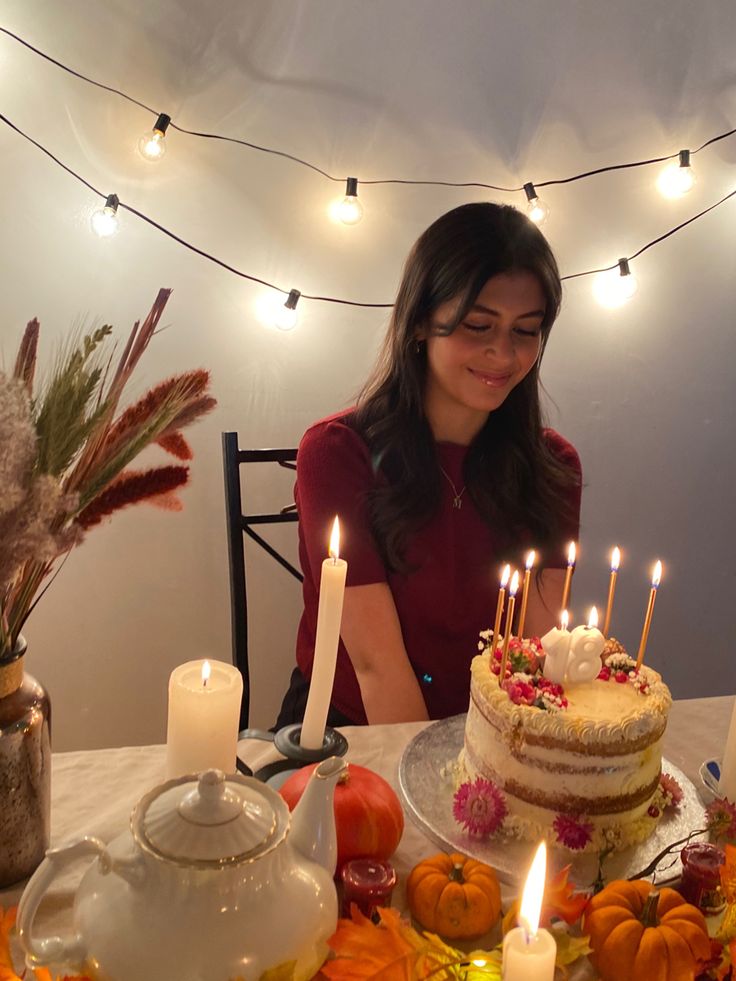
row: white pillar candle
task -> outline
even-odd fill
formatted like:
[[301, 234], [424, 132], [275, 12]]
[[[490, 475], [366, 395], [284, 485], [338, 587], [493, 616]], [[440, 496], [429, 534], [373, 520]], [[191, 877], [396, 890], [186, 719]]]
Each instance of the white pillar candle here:
[[196, 660], [178, 666], [171, 674], [169, 684], [167, 739], [167, 777], [171, 778], [212, 768], [231, 773], [236, 770], [236, 752], [243, 684], [239, 670], [233, 665], [218, 661]]
[[339, 558], [339, 523], [336, 516], [328, 550], [331, 556], [322, 562], [314, 658], [307, 702], [300, 738], [300, 745], [307, 749], [320, 749], [323, 744], [325, 726], [332, 692], [339, 639], [347, 566], [346, 561]]
[[605, 645], [605, 639], [602, 633], [597, 629], [598, 617], [596, 607], [592, 607], [590, 612], [587, 626], [579, 626], [572, 630], [566, 677], [568, 683], [581, 683], [596, 680], [602, 666], [601, 655]]
[[546, 847], [543, 841], [537, 849], [523, 892], [519, 916], [520, 926], [508, 932], [503, 940], [502, 967], [503, 981], [552, 981], [555, 972], [556, 946], [555, 940], [549, 931], [538, 928], [544, 890], [546, 870]]
[[733, 709], [725, 748], [721, 765], [719, 787], [721, 795], [736, 804], [736, 700]]
[[558, 684], [564, 683], [570, 647], [571, 635], [567, 628], [569, 620], [568, 610], [563, 610], [561, 617], [561, 629], [553, 628], [544, 635], [541, 639], [542, 646], [545, 653], [545, 659], [543, 669], [543, 675], [551, 681]]

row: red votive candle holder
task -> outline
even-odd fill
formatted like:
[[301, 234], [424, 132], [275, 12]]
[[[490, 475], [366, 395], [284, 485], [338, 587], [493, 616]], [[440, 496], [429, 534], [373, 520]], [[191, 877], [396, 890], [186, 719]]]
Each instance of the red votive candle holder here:
[[348, 861], [342, 866], [341, 875], [343, 887], [343, 900], [342, 915], [349, 919], [351, 903], [355, 903], [366, 917], [371, 917], [376, 908], [389, 905], [392, 893], [397, 881], [396, 871], [390, 863], [369, 858], [361, 858]]
[[713, 844], [704, 842], [697, 842], [686, 845], [682, 850], [681, 857], [683, 868], [682, 878], [679, 891], [686, 901], [696, 906], [706, 915], [713, 915], [721, 911], [725, 906], [725, 901], [720, 884], [720, 867], [725, 863], [725, 853], [721, 848]]

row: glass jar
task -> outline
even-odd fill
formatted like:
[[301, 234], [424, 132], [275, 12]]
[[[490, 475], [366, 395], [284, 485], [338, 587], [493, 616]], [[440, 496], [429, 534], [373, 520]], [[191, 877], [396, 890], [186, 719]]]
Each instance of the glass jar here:
[[51, 748], [50, 743], [50, 703], [46, 690], [33, 678], [24, 672], [23, 665], [26, 643], [20, 637], [14, 651], [0, 660], [0, 888], [4, 888], [29, 876], [41, 862], [49, 845]]
[[696, 842], [687, 845], [682, 849], [681, 856], [683, 867], [682, 879], [679, 891], [686, 901], [696, 906], [707, 916], [718, 914], [726, 905], [720, 883], [720, 868], [725, 861], [725, 853], [721, 848], [713, 844], [704, 842]]
[[397, 879], [395, 870], [390, 863], [368, 858], [359, 858], [346, 862], [341, 871], [343, 893], [342, 916], [350, 918], [350, 904], [354, 902], [366, 917], [371, 917], [377, 907], [389, 905]]

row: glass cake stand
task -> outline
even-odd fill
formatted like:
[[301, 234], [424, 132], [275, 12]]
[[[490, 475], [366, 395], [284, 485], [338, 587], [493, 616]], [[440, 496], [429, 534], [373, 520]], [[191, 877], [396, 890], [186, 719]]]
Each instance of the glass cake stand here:
[[[462, 714], [436, 722], [419, 732], [406, 747], [399, 764], [399, 786], [405, 809], [417, 826], [443, 849], [461, 852], [493, 866], [502, 881], [515, 885], [524, 879], [533, 854], [534, 844], [501, 837], [484, 840], [468, 835], [452, 816], [454, 788], [453, 765], [463, 746], [466, 715]], [[645, 868], [667, 846], [705, 826], [705, 812], [694, 785], [678, 768], [663, 759], [663, 769], [675, 778], [683, 790], [683, 800], [677, 809], [665, 814], [648, 840], [606, 857], [603, 868], [604, 881], [630, 877]], [[596, 877], [599, 865], [596, 853], [576, 856], [567, 850], [553, 848], [547, 852], [551, 875], [566, 864], [572, 863], [571, 878], [580, 888], [590, 887]], [[661, 885], [681, 875], [680, 847], [663, 859], [649, 878]]]

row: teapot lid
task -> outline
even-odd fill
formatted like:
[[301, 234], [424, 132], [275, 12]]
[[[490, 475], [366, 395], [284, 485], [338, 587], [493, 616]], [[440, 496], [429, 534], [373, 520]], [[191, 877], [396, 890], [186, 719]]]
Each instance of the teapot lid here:
[[274, 848], [283, 838], [289, 823], [286, 805], [274, 791], [253, 779], [236, 774], [226, 776], [222, 771], [213, 769], [169, 781], [146, 794], [134, 809], [131, 818], [131, 830], [134, 838], [141, 848], [156, 857], [189, 867], [213, 868], [236, 864], [257, 858]]

